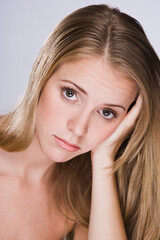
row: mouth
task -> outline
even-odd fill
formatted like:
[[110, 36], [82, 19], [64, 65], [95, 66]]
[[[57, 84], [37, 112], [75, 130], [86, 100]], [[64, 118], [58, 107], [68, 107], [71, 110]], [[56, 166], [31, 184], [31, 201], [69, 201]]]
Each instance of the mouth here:
[[70, 152], [74, 152], [79, 150], [81, 148], [79, 146], [69, 143], [68, 141], [60, 138], [54, 135], [53, 135], [55, 138], [56, 143], [61, 147], [66, 150]]

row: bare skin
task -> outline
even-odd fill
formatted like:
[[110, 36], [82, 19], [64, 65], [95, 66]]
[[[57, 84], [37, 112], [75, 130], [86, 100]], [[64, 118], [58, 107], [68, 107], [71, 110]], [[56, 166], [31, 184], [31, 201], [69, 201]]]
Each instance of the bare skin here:
[[[125, 231], [120, 210], [118, 197], [114, 175], [108, 172], [104, 175], [104, 167], [109, 166], [114, 160], [114, 155], [122, 141], [134, 126], [136, 120], [140, 112], [142, 101], [141, 94], [136, 104], [131, 111], [127, 113], [128, 108], [137, 95], [137, 89], [134, 83], [130, 81], [106, 65], [102, 59], [85, 59], [75, 63], [69, 63], [59, 68], [47, 83], [42, 93], [38, 107], [36, 125], [36, 132], [31, 144], [25, 151], [17, 153], [10, 153], [0, 150], [0, 238], [4, 240], [60, 240], [64, 238], [66, 230], [68, 234], [74, 227], [75, 231], [74, 240], [102, 240], [113, 239], [115, 240], [126, 239]], [[54, 166], [54, 162], [65, 162], [77, 155], [92, 150], [92, 159], [93, 185], [91, 215], [89, 227], [89, 231], [82, 226], [76, 225], [74, 221], [69, 221], [66, 227], [66, 219], [59, 211], [56, 207], [54, 202], [50, 198], [51, 194], [48, 182], [51, 170]], [[71, 152], [56, 144], [54, 139], [54, 135], [65, 138], [80, 147], [77, 151]], [[62, 88], [67, 81], [67, 87], [72, 88], [75, 83], [81, 88], [84, 87], [87, 94], [81, 93], [76, 87], [76, 94], [70, 88], [71, 96], [66, 95], [66, 91]], [[101, 115], [106, 108], [108, 112], [106, 116]], [[116, 235], [112, 226], [116, 226], [117, 231]], [[57, 107], [61, 106], [62, 111], [58, 111]], [[114, 116], [113, 112], [117, 112], [116, 117]], [[97, 136], [95, 139], [91, 136]], [[102, 196], [100, 199], [96, 196]], [[109, 229], [106, 229], [106, 223]], [[98, 122], [99, 128], [96, 127]], [[109, 108], [105, 105], [109, 104]], [[95, 88], [97, 91], [95, 95]]]
[[90, 220], [89, 235], [88, 240], [97, 240], [99, 239], [104, 240], [108, 240], [112, 239], [117, 240], [127, 240], [127, 238], [121, 213], [117, 188], [115, 177], [111, 170], [105, 168], [111, 166], [114, 161], [115, 155], [119, 147], [123, 141], [133, 128], [135, 124], [137, 117], [139, 116], [142, 105], [142, 96], [140, 93], [139, 96], [134, 107], [129, 112], [118, 127], [112, 134], [112, 135], [96, 148], [92, 152], [92, 167], [93, 171], [92, 194], [92, 203]]
[[[41, 239], [48, 240], [58, 240], [63, 239], [66, 229], [66, 219], [59, 211], [52, 200], [52, 205], [51, 203], [49, 189], [45, 181], [38, 181], [34, 178], [28, 180], [27, 178], [21, 176], [17, 176], [11, 169], [7, 169], [7, 165], [6, 165], [1, 168], [0, 181], [0, 206], [0, 239], [26, 240], [30, 239], [37, 240]], [[7, 162], [12, 159], [10, 155], [2, 150], [0, 152], [0, 159], [1, 163], [5, 161]], [[74, 222], [68, 220], [67, 231], [68, 233], [74, 226]]]

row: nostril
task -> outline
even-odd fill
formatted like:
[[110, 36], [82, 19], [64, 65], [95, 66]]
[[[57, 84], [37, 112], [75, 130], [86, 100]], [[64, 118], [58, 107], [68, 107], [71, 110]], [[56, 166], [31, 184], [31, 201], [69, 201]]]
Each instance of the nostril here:
[[81, 136], [87, 133], [88, 129], [88, 122], [86, 121], [82, 118], [80, 119], [79, 117], [77, 120], [73, 120], [73, 119], [68, 121], [67, 126], [68, 130], [73, 132], [75, 135], [80, 136]]

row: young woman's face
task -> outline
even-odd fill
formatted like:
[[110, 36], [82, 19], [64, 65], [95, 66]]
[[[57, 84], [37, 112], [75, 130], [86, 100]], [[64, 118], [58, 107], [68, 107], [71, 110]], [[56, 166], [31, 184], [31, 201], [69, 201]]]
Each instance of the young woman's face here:
[[78, 155], [89, 151], [93, 149], [110, 135], [117, 127], [125, 116], [130, 105], [134, 100], [137, 94], [138, 89], [135, 83], [131, 81], [105, 63], [103, 59], [93, 58], [87, 58], [85, 59], [69, 62], [62, 64], [49, 79], [41, 95], [37, 110], [36, 125], [36, 137], [43, 153], [48, 158], [56, 162], [64, 162]]

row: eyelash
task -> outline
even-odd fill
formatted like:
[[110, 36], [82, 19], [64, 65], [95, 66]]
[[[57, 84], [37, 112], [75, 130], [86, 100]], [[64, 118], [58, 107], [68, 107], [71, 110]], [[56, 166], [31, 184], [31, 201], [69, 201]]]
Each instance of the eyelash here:
[[[98, 112], [101, 116], [103, 119], [103, 120], [108, 121], [112, 121], [119, 116], [118, 115], [115, 111], [114, 111], [110, 109], [106, 109], [108, 108], [98, 111]], [[70, 103], [74, 103], [78, 101], [79, 100], [73, 100], [68, 98], [70, 97], [65, 96], [65, 92], [68, 91], [72, 92], [76, 97], [77, 98], [78, 98], [77, 95], [78, 94], [76, 90], [70, 87], [66, 86], [62, 87], [61, 88], [61, 93], [64, 100]], [[109, 118], [103, 117], [105, 116], [100, 113], [102, 111], [107, 111], [111, 114], [113, 114], [113, 117]]]
[[[112, 121], [118, 117], [118, 114], [114, 111], [110, 109], [105, 109], [98, 111], [98, 112], [105, 121]], [[110, 118], [107, 118], [99, 112], [103, 111], [101, 112], [105, 111], [108, 111], [110, 115], [111, 114], [114, 116]]]
[[69, 93], [69, 91], [73, 93], [76, 97], [77, 99], [77, 91], [70, 87], [64, 86], [66, 87], [62, 87], [61, 89], [61, 93], [64, 100], [71, 103], [77, 102], [77, 100], [68, 99], [70, 98], [66, 96], [65, 97], [65, 92], [68, 91]]

